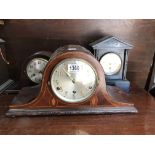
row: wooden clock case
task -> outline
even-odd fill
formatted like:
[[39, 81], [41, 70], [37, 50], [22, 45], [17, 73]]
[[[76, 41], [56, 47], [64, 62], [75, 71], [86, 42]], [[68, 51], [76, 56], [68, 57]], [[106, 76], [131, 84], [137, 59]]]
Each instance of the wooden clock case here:
[[[31, 116], [38, 115], [53, 115], [76, 114], [97, 114], [118, 113], [137, 113], [137, 109], [135, 108], [133, 104], [129, 103], [119, 102], [113, 100], [111, 96], [107, 93], [106, 86], [105, 77], [103, 69], [101, 65], [100, 64], [91, 53], [91, 52], [84, 48], [84, 47], [77, 45], [69, 45], [60, 48], [55, 51], [52, 55], [44, 71], [43, 78], [40, 89], [39, 94], [36, 98], [26, 103], [15, 104], [11, 104], [8, 111], [6, 115], [8, 116], [12, 116], [33, 115]], [[86, 61], [92, 65], [96, 71], [98, 78], [98, 83], [95, 91], [91, 97], [84, 101], [76, 103], [68, 103], [61, 100], [55, 95], [50, 86], [50, 79], [51, 73], [54, 67], [61, 61], [69, 58], [75, 58], [82, 59]]]

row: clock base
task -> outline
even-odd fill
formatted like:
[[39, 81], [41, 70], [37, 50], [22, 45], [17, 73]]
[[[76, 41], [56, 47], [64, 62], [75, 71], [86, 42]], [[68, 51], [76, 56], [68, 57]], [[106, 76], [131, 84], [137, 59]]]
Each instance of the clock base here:
[[115, 86], [119, 88], [120, 89], [125, 92], [129, 92], [130, 88], [130, 81], [126, 80], [106, 80], [106, 84], [111, 86]]
[[129, 107], [96, 107], [95, 109], [95, 107], [71, 108], [63, 108], [41, 109], [10, 109], [6, 114], [6, 116], [12, 117], [19, 116], [36, 116], [41, 115], [39, 116], [54, 115], [75, 115], [96, 114], [114, 114], [132, 113], [136, 113], [138, 112], [136, 108], [131, 106], [132, 107], [127, 106]]

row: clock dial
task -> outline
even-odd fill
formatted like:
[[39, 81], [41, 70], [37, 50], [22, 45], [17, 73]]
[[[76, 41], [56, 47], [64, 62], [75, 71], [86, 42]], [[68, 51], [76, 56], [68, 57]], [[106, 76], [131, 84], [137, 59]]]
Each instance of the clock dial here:
[[28, 64], [27, 63], [26, 71], [27, 75], [32, 82], [39, 83], [41, 82], [43, 73], [45, 67], [48, 62], [46, 59], [42, 58], [35, 58], [31, 60], [30, 60]]
[[73, 58], [69, 59], [66, 59], [62, 61], [58, 64], [56, 66], [53, 70], [52, 72], [50, 82], [51, 80], [51, 88], [57, 97], [66, 102], [72, 102], [70, 103], [83, 101], [90, 97], [94, 92], [97, 84], [97, 76], [95, 71], [93, 67], [87, 62], [81, 59], [78, 59]]
[[104, 55], [100, 60], [100, 62], [103, 68], [106, 75], [113, 75], [117, 73], [118, 73], [121, 68], [122, 63], [121, 59], [117, 54], [113, 53], [108, 53]]

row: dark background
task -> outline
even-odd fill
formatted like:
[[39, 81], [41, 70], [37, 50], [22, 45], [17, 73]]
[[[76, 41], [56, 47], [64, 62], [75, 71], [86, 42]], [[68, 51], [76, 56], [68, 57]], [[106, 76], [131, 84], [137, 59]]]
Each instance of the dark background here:
[[21, 66], [26, 57], [35, 52], [42, 50], [48, 50], [54, 52], [57, 48], [66, 44], [80, 44], [88, 48], [90, 48], [88, 44], [107, 35], [112, 35], [119, 38], [124, 41], [130, 43], [135, 47], [129, 52], [129, 62], [128, 67], [127, 78], [132, 82], [143, 88], [145, 85], [148, 74], [152, 60], [153, 55], [155, 48], [155, 20], [92, 20], [94, 19], [88, 20], [68, 20], [62, 19], [64, 20], [4, 20], [5, 24], [0, 27], [0, 38], [3, 38], [6, 42], [6, 50], [7, 58], [11, 62], [10, 69], [10, 73], [12, 77], [18, 80], [20, 76]]

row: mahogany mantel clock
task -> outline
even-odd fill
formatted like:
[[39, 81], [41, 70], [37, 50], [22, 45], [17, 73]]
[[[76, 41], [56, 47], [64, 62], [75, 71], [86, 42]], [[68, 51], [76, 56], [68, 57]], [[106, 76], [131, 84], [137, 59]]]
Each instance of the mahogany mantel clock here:
[[40, 91], [38, 96], [30, 101], [23, 103], [14, 104], [10, 105], [9, 110], [7, 113], [7, 116], [35, 115], [50, 115], [73, 114], [94, 114], [117, 113], [136, 113], [137, 111], [133, 104], [129, 103], [119, 102], [113, 100], [110, 95], [108, 95], [106, 88], [105, 78], [103, 69], [101, 65], [88, 50], [81, 46], [77, 45], [69, 45], [60, 48], [55, 51], [51, 57], [44, 71]]

